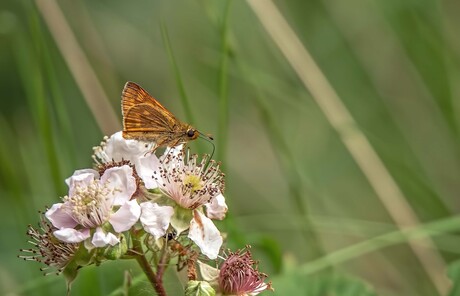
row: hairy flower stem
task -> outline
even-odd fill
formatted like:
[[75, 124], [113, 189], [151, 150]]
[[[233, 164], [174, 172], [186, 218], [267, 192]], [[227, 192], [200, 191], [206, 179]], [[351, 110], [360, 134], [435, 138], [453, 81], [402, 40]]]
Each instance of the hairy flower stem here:
[[161, 254], [160, 260], [158, 264], [157, 273], [157, 277], [161, 279], [164, 273], [167, 266], [167, 262], [165, 261], [168, 261], [166, 250], [167, 246], [166, 241], [162, 249]]
[[142, 243], [139, 237], [133, 232], [133, 250], [137, 255], [135, 257], [138, 263], [149, 280], [157, 294], [157, 295], [162, 296], [167, 296], [166, 292], [163, 286], [162, 277], [162, 273], [156, 274], [153, 270], [149, 263], [149, 262], [145, 256], [142, 246]]

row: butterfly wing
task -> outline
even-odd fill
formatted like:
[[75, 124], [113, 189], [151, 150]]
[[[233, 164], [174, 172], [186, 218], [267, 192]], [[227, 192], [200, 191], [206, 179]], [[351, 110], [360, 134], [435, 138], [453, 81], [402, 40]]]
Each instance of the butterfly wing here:
[[173, 118], [167, 116], [160, 110], [149, 104], [143, 104], [135, 105], [129, 109], [124, 117], [124, 124], [123, 137], [127, 139], [132, 139], [155, 142], [155, 148], [163, 146], [175, 146], [184, 141], [186, 134], [187, 125], [182, 124]]
[[190, 128], [190, 126], [181, 122], [170, 112], [151, 96], [141, 87], [135, 83], [131, 82], [127, 82], [122, 93], [123, 132], [124, 139], [132, 139], [148, 141], [152, 141], [156, 143], [156, 147], [165, 146], [175, 146], [181, 143], [194, 139], [187, 136], [187, 132]]
[[177, 121], [175, 118], [167, 116], [160, 110], [153, 105], [144, 103], [145, 104], [139, 104], [132, 107], [127, 111], [124, 117], [124, 131], [128, 132], [138, 132], [161, 133], [174, 132]]
[[128, 110], [137, 105], [146, 103], [152, 105], [156, 108], [160, 110], [164, 113], [173, 118], [174, 118], [173, 114], [164, 107], [161, 104], [139, 85], [133, 82], [127, 82], [124, 87], [122, 94], [122, 103], [121, 101], [122, 109], [122, 114], [124, 118], [127, 114]]

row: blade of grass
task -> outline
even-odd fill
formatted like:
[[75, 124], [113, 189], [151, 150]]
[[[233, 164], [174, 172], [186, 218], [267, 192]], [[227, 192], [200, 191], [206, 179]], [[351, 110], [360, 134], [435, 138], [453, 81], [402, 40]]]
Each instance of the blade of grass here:
[[[259, 19], [262, 25], [281, 51], [298, 76], [324, 113], [331, 125], [335, 129], [354, 160], [363, 172], [372, 187], [400, 229], [408, 227], [413, 227], [421, 223], [399, 187], [366, 137], [360, 129], [351, 115], [312, 57], [272, 1], [246, 0]], [[409, 245], [421, 263], [423, 267], [440, 294], [444, 295], [450, 287], [450, 283], [444, 273], [445, 267], [444, 260], [436, 249], [434, 244], [429, 237], [425, 237], [425, 243], [434, 247], [425, 249], [409, 241]]]
[[8, 196], [3, 197], [9, 199], [14, 203], [18, 203], [18, 208], [27, 209], [27, 201], [24, 199], [25, 195], [24, 187], [21, 181], [21, 177], [23, 176], [23, 166], [18, 166], [17, 161], [18, 157], [16, 148], [18, 144], [11, 128], [6, 119], [0, 114], [0, 139], [10, 139], [0, 145], [0, 163], [2, 164], [0, 167], [0, 175], [1, 185], [2, 191], [8, 192]]
[[416, 240], [422, 241], [429, 237], [459, 231], [460, 229], [460, 216], [453, 216], [424, 224], [420, 224], [416, 227], [408, 228], [387, 233], [333, 252], [321, 258], [303, 265], [300, 269], [301, 272], [306, 275], [317, 272], [332, 265], [337, 265], [361, 256], [368, 253], [372, 252], [391, 246]]
[[[429, 88], [407, 50], [403, 46], [402, 42], [397, 36], [396, 30], [391, 27], [390, 21], [385, 19], [381, 12], [382, 8], [375, 3], [369, 2], [363, 5], [361, 14], [355, 16], [352, 23], [343, 8], [332, 1], [323, 2], [333, 21], [351, 49], [372, 85], [384, 103], [412, 149], [421, 166], [422, 170], [433, 182], [433, 189], [437, 193], [439, 202], [443, 204], [443, 211], [450, 213], [460, 209], [455, 201], [458, 195], [459, 187], [455, 177], [460, 175], [460, 160], [458, 156], [458, 139], [449, 126], [450, 121], [436, 103], [437, 97], [430, 92]], [[356, 34], [359, 30], [360, 36], [379, 36], [367, 45], [357, 42]], [[366, 29], [362, 30], [362, 21], [367, 23]], [[385, 67], [381, 67], [382, 60], [387, 62]], [[390, 73], [398, 73], [397, 79]], [[436, 64], [435, 59], [429, 63]], [[443, 73], [438, 79], [442, 79]]]
[[[26, 93], [26, 97], [28, 101], [30, 113], [33, 117], [40, 136], [41, 142], [45, 150], [47, 161], [47, 165], [50, 171], [53, 182], [53, 186], [56, 193], [64, 190], [59, 163], [57, 157], [54, 137], [50, 119], [51, 117], [48, 106], [49, 103], [46, 97], [44, 84], [45, 80], [40, 64], [41, 52], [39, 46], [33, 46], [40, 43], [40, 34], [38, 31], [38, 19], [35, 13], [30, 13], [30, 28], [31, 35], [28, 39], [22, 34], [17, 37], [15, 41], [15, 48], [16, 46], [15, 56], [22, 81]], [[35, 42], [31, 43], [29, 38]]]
[[231, 0], [227, 0], [225, 4], [222, 26], [220, 30], [221, 36], [221, 58], [219, 70], [219, 114], [217, 146], [217, 158], [224, 163], [226, 163], [226, 156], [228, 136], [228, 110], [229, 106], [228, 93], [228, 61], [229, 55], [228, 34], [228, 30], [230, 10]]
[[163, 41], [168, 57], [170, 63], [173, 70], [177, 85], [179, 89], [180, 97], [182, 105], [185, 111], [186, 121], [193, 124], [196, 124], [191, 107], [190, 101], [187, 95], [181, 74], [175, 58], [175, 56], [171, 44], [166, 26], [164, 22], [161, 22], [160, 27]]
[[[236, 75], [255, 87], [256, 93], [254, 99], [258, 107], [260, 115], [268, 137], [275, 149], [277, 158], [283, 170], [289, 189], [289, 194], [293, 199], [299, 214], [303, 219], [302, 229], [305, 239], [309, 242], [312, 252], [311, 256], [315, 258], [325, 253], [308, 217], [308, 208], [304, 198], [304, 184], [311, 183], [300, 174], [295, 160], [283, 136], [276, 123], [265, 104], [260, 91], [256, 86], [253, 73], [249, 73], [249, 68], [242, 64], [237, 58], [237, 53], [232, 52], [238, 71], [242, 75]], [[228, 99], [223, 97], [222, 91], [226, 91], [226, 82], [228, 74], [228, 58], [230, 51], [230, 45], [228, 40], [228, 36], [231, 32], [228, 28], [229, 0], [224, 12], [224, 21], [222, 29], [221, 64], [219, 71], [221, 80], [226, 80], [220, 82], [221, 108], [220, 120], [224, 112], [228, 113]], [[209, 18], [218, 26], [216, 18], [212, 17], [211, 10], [207, 9]], [[222, 107], [225, 103], [226, 108]], [[222, 146], [222, 141], [219, 146]]]
[[60, 8], [55, 0], [36, 0], [35, 3], [58, 47], [73, 76], [98, 124], [104, 134], [109, 135], [116, 131], [121, 129], [121, 125], [97, 76], [91, 66], [84, 52], [80, 46], [74, 34]]
[[[302, 228], [305, 239], [309, 243], [309, 247], [312, 251], [311, 255], [315, 258], [324, 254], [324, 250], [311, 222], [309, 216], [308, 206], [304, 196], [306, 188], [305, 184], [311, 184], [299, 172], [296, 161], [280, 129], [273, 116], [270, 112], [263, 99], [261, 94], [254, 81], [252, 84], [255, 89], [255, 93], [254, 100], [258, 108], [261, 119], [267, 135], [271, 143], [271, 146], [275, 148], [277, 158], [282, 168], [287, 181], [290, 195], [295, 203], [298, 214], [302, 217], [303, 223]], [[244, 70], [245, 68], [239, 65], [241, 64], [238, 60], [237, 64], [243, 77], [250, 81], [251, 74]]]
[[60, 136], [64, 139], [63, 143], [66, 143], [65, 151], [65, 159], [61, 159], [60, 162], [65, 161], [70, 169], [72, 167], [76, 164], [75, 142], [72, 131], [68, 113], [65, 107], [64, 100], [62, 100], [63, 94], [59, 85], [59, 80], [56, 74], [55, 68], [53, 64], [53, 60], [51, 57], [51, 49], [48, 45], [48, 41], [44, 33], [38, 23], [36, 23], [37, 32], [40, 36], [37, 38], [41, 49], [41, 61], [47, 78], [46, 81], [49, 86], [50, 93], [50, 97], [52, 100], [52, 109], [56, 111]]

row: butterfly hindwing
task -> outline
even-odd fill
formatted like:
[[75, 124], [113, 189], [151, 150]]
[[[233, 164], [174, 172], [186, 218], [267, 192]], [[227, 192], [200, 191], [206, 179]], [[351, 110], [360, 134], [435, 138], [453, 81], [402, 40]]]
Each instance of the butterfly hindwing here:
[[174, 132], [175, 128], [175, 125], [177, 121], [170, 117], [166, 116], [159, 110], [150, 104], [142, 103], [131, 107], [126, 113], [123, 119], [124, 129], [125, 132], [142, 132], [159, 133]]

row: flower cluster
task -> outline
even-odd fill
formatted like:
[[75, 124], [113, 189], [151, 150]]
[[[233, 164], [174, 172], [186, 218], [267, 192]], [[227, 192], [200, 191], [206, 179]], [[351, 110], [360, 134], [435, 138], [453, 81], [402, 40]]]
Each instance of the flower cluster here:
[[[124, 139], [120, 131], [103, 141], [100, 146], [94, 148], [95, 169], [79, 169], [65, 181], [69, 188], [66, 196], [46, 210], [38, 228], [29, 227], [28, 233], [34, 248], [21, 251], [31, 253], [20, 258], [44, 263], [58, 273], [71, 274], [70, 283], [76, 275], [77, 270], [86, 265], [117, 259], [137, 259], [148, 254], [154, 258], [138, 261], [146, 274], [156, 274], [151, 280], [158, 294], [166, 295], [156, 280], [162, 276], [166, 260], [175, 259], [178, 269], [187, 266], [190, 282], [197, 282], [196, 265], [219, 257], [224, 238], [212, 220], [224, 220], [228, 208], [224, 198], [225, 182], [224, 175], [220, 170], [220, 165], [206, 155], [201, 158], [180, 146], [166, 149], [159, 157], [153, 152], [151, 143]], [[265, 276], [252, 267], [255, 263], [248, 252], [229, 253], [227, 260], [222, 264], [216, 287], [208, 286], [224, 295], [254, 295], [271, 288], [269, 284], [264, 283]], [[159, 262], [157, 266], [147, 266], [141, 262]]]

